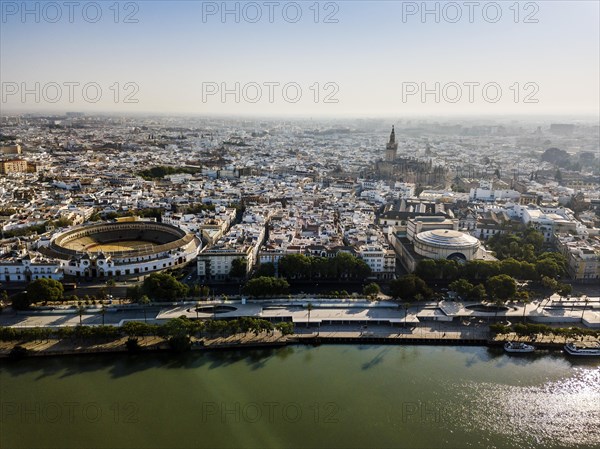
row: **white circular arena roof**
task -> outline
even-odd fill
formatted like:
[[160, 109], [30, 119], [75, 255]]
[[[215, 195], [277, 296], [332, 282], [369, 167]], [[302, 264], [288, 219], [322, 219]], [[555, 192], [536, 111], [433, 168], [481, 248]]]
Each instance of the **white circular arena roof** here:
[[463, 248], [476, 247], [479, 243], [478, 239], [470, 235], [454, 230], [437, 229], [435, 230], [425, 231], [416, 235], [415, 239], [420, 242], [434, 247], [447, 248]]

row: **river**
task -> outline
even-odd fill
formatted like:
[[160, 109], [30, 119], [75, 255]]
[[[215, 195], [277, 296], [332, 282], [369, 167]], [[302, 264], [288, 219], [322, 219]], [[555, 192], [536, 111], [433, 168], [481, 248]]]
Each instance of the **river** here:
[[600, 447], [600, 360], [570, 359], [558, 352], [513, 356], [505, 355], [501, 350], [482, 347], [342, 345], [325, 345], [317, 347], [297, 346], [259, 350], [198, 352], [176, 356], [165, 354], [75, 356], [27, 359], [17, 362], [2, 362], [0, 369], [1, 424], [0, 447], [5, 448], [269, 448], [358, 448], [375, 447], [398, 448], [507, 448]]

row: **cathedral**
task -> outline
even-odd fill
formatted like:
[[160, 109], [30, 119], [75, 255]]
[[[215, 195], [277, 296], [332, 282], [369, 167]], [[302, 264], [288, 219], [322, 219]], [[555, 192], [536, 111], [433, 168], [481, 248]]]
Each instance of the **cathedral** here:
[[385, 149], [385, 158], [376, 162], [375, 167], [375, 177], [383, 179], [388, 179], [396, 181], [414, 183], [418, 185], [425, 185], [432, 186], [445, 184], [446, 170], [443, 166], [434, 166], [431, 160], [427, 161], [423, 161], [413, 157], [398, 157], [398, 143], [396, 140], [395, 130], [393, 126], [390, 136]]

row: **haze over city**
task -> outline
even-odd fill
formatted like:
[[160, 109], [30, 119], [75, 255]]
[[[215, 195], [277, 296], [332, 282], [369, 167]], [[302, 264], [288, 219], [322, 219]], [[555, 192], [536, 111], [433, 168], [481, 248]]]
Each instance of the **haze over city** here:
[[[594, 1], [518, 3], [468, 2], [368, 2], [297, 2], [167, 2], [149, 1], [92, 5], [84, 2], [74, 6], [58, 2], [2, 2], [0, 40], [3, 111], [44, 111], [129, 112], [308, 116], [465, 115], [545, 114], [598, 115], [600, 64], [599, 3]], [[94, 88], [85, 95], [80, 91], [86, 83], [97, 83], [103, 91], [99, 96]], [[23, 98], [23, 90], [35, 91], [35, 83], [40, 83], [38, 103], [33, 93]], [[62, 83], [77, 83], [69, 99], [69, 87]], [[61, 94], [52, 85], [43, 91], [47, 83], [59, 83]], [[297, 83], [284, 93], [282, 87], [289, 83]], [[497, 84], [484, 92], [486, 83]], [[422, 98], [424, 89], [431, 92]]]

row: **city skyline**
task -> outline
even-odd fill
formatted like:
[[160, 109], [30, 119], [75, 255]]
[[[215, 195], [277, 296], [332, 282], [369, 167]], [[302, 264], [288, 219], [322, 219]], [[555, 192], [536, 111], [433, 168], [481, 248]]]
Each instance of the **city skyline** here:
[[598, 2], [519, 2], [514, 4], [483, 2], [469, 10], [468, 3], [412, 2], [299, 2], [278, 2], [271, 10], [267, 2], [227, 2], [224, 16], [222, 2], [126, 2], [90, 7], [88, 2], [71, 10], [61, 2], [2, 2], [0, 37], [2, 96], [2, 113], [81, 111], [91, 113], [151, 113], [172, 114], [342, 117], [346, 116], [559, 115], [598, 116], [599, 40]]

